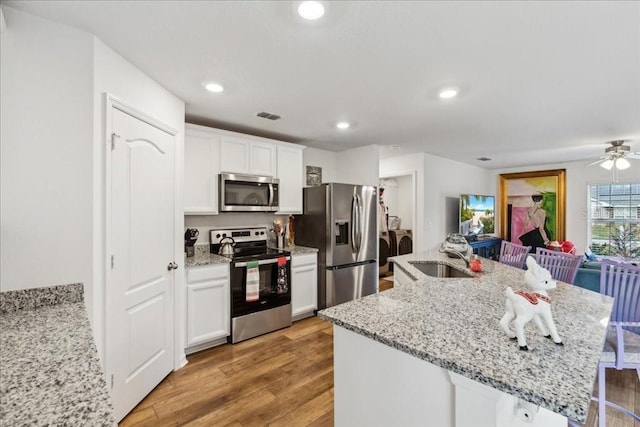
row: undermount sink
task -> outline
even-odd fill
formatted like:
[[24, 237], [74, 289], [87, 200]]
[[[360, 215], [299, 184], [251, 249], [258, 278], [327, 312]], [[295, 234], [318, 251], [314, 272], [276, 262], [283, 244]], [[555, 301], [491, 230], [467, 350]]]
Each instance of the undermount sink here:
[[430, 261], [428, 262], [409, 262], [412, 266], [428, 276], [442, 278], [472, 278], [473, 276], [461, 270], [441, 262]]

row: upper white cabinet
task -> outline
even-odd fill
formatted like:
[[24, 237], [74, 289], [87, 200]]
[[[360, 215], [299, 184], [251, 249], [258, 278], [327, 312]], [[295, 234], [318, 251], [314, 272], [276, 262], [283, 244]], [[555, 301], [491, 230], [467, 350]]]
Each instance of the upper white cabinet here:
[[218, 215], [218, 186], [219, 174], [223, 172], [277, 177], [280, 181], [278, 214], [302, 214], [302, 189], [304, 185], [303, 156], [305, 146], [191, 124], [186, 124], [184, 166], [184, 214], [189, 215]]
[[221, 172], [238, 173], [267, 176], [276, 176], [276, 145], [258, 141], [253, 141], [247, 137], [222, 136], [221, 141]]
[[184, 214], [218, 214], [218, 175], [220, 171], [220, 135], [209, 128], [201, 126], [186, 124], [184, 156]]
[[279, 179], [279, 208], [278, 213], [283, 214], [302, 213], [302, 189], [304, 184], [303, 165], [303, 147], [293, 146], [277, 146], [277, 176]]

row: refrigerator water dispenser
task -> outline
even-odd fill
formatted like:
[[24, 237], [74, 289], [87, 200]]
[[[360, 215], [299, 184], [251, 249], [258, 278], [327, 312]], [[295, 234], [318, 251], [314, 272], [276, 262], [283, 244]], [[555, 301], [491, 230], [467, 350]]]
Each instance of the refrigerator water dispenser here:
[[334, 227], [335, 233], [335, 241], [336, 245], [349, 244], [349, 222], [346, 220], [337, 220]]

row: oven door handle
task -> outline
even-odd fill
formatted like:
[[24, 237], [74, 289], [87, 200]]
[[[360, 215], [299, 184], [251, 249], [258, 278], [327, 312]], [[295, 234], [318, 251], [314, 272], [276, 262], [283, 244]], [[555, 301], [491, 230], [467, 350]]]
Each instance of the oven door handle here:
[[[258, 260], [258, 265], [264, 265], [273, 264], [278, 262], [278, 258], [268, 259], [262, 260]], [[233, 264], [234, 267], [239, 267], [239, 268], [247, 266], [247, 262], [238, 262]], [[288, 256], [283, 257], [288, 261], [291, 259], [291, 258], [292, 257]]]

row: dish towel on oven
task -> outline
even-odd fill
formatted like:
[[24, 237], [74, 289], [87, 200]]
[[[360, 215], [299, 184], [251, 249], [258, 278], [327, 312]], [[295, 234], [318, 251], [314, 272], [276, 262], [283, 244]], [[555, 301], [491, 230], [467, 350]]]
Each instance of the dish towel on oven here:
[[280, 294], [287, 293], [289, 290], [288, 279], [287, 275], [286, 262], [286, 257], [278, 257], [278, 270], [277, 289], [277, 293]]
[[259, 300], [259, 265], [257, 261], [247, 261], [246, 287], [246, 300], [247, 302]]

